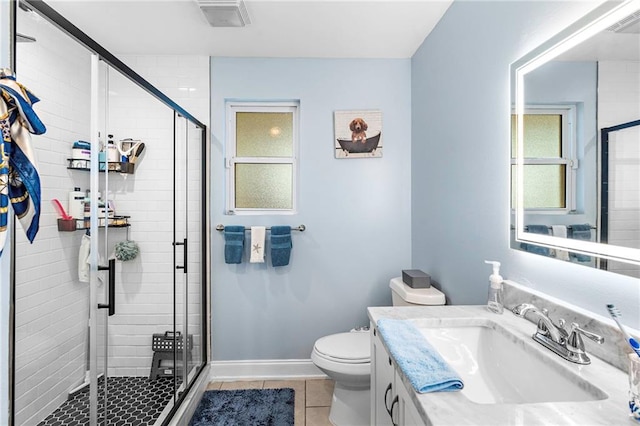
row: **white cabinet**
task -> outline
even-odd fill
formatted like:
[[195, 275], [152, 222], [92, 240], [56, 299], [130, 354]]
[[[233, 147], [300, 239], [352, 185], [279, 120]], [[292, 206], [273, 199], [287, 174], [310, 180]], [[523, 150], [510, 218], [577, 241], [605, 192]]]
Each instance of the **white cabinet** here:
[[422, 419], [409, 394], [410, 391], [413, 392], [413, 388], [408, 389], [402, 382], [400, 376], [396, 373], [396, 379], [397, 387], [396, 385], [398, 403], [397, 407], [394, 407], [394, 419], [397, 419], [396, 425], [411, 426], [422, 426], [426, 424]]
[[371, 366], [371, 415], [372, 425], [379, 426], [393, 426], [390, 416], [390, 409], [393, 398], [395, 396], [394, 381], [394, 369], [391, 359], [379, 338], [373, 324], [370, 328], [371, 338]]
[[372, 323], [370, 328], [371, 338], [371, 361], [372, 365], [371, 372], [371, 425], [376, 426], [419, 426], [425, 424], [410, 397], [409, 392], [413, 392], [412, 388], [407, 391], [395, 364], [382, 343], [375, 327]]

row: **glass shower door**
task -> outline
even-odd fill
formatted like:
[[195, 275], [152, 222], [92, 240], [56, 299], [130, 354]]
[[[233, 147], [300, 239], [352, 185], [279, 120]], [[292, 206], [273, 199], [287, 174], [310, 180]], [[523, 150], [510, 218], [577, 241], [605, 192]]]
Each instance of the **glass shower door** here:
[[186, 169], [186, 176], [188, 200], [186, 207], [187, 227], [185, 231], [188, 236], [188, 261], [187, 288], [185, 292], [186, 303], [188, 310], [186, 317], [186, 330], [192, 337], [191, 355], [187, 361], [188, 383], [192, 383], [196, 373], [203, 363], [205, 358], [203, 352], [205, 348], [203, 327], [205, 315], [202, 302], [206, 296], [203, 292], [204, 275], [201, 254], [206, 251], [204, 237], [206, 233], [203, 214], [205, 165], [204, 156], [204, 134], [203, 130], [187, 120], [186, 129], [186, 150], [187, 154]]
[[187, 229], [188, 225], [184, 207], [188, 202], [187, 184], [185, 179], [186, 173], [186, 119], [174, 112], [174, 230], [174, 257], [173, 261], [174, 269], [174, 305], [175, 309], [174, 324], [174, 331], [176, 338], [176, 345], [174, 345], [174, 358], [177, 367], [175, 381], [175, 397], [178, 398], [180, 390], [186, 385], [187, 369], [183, 367], [187, 365], [191, 352], [191, 337], [188, 333], [187, 323], [188, 307], [186, 303], [186, 291], [188, 287], [189, 258]]
[[110, 245], [110, 229], [108, 221], [108, 209], [104, 208], [103, 198], [108, 199], [110, 179], [108, 171], [109, 165], [106, 153], [107, 130], [109, 126], [109, 101], [110, 67], [94, 55], [93, 82], [94, 95], [92, 101], [92, 137], [90, 205], [85, 207], [85, 215], [89, 214], [89, 227], [91, 242], [90, 262], [91, 266], [91, 296], [92, 308], [90, 320], [92, 330], [91, 355], [92, 355], [91, 370], [90, 408], [91, 424], [107, 425], [109, 417], [109, 334], [108, 330], [109, 320], [116, 312], [115, 289], [115, 259], [109, 257]]
[[[172, 146], [174, 141], [173, 111], [111, 67], [106, 67], [107, 72], [100, 90], [105, 112], [100, 111], [100, 137], [106, 163], [99, 162], [98, 190], [102, 199], [98, 213], [99, 265], [111, 271], [98, 271], [98, 334], [97, 338], [98, 374], [105, 375], [98, 382], [98, 406], [105, 414], [98, 413], [99, 425], [104, 417], [112, 424], [123, 418], [128, 422], [141, 418], [141, 425], [151, 425], [168, 414], [175, 404], [175, 389], [182, 382], [176, 381], [177, 364], [171, 352], [174, 345], [175, 321], [172, 265], [174, 253], [174, 221], [172, 205], [174, 191]], [[139, 253], [133, 258], [123, 257], [122, 246], [138, 246]], [[127, 223], [120, 226], [121, 217]], [[137, 148], [128, 153], [132, 146]]]
[[174, 249], [175, 313], [176, 335], [183, 339], [183, 350], [176, 351], [176, 362], [181, 366], [175, 389], [179, 392], [191, 383], [202, 363], [203, 332], [201, 328], [202, 320], [202, 267], [200, 253], [202, 253], [202, 178], [203, 174], [202, 149], [202, 131], [184, 117], [175, 114], [175, 202], [174, 212], [175, 218]]
[[[31, 245], [26, 238], [21, 226], [17, 223], [15, 235], [15, 273], [14, 376], [12, 425], [35, 426], [44, 421], [65, 418], [88, 420], [83, 412], [76, 410], [70, 400], [86, 389], [89, 358], [89, 299], [90, 285], [84, 277], [84, 266], [79, 263], [79, 253], [83, 245], [84, 230], [74, 229], [75, 221], [65, 221], [62, 228], [51, 200], [57, 199], [69, 214], [69, 194], [76, 187], [86, 190], [89, 186], [89, 172], [68, 167], [74, 141], [88, 139], [90, 118], [91, 54], [50, 23], [16, 6], [17, 31], [25, 36], [16, 45], [16, 79], [41, 98], [34, 108], [47, 127], [47, 133], [31, 136], [38, 163], [41, 187], [40, 231]], [[9, 259], [7, 251], [2, 257]], [[7, 377], [4, 370], [0, 376]]]

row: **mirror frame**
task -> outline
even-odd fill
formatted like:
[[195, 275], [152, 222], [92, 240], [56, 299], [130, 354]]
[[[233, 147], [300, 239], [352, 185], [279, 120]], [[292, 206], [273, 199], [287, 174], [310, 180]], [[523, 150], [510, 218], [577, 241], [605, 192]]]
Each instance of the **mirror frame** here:
[[523, 117], [525, 108], [524, 101], [524, 76], [532, 71], [619, 21], [623, 18], [640, 9], [640, 0], [610, 1], [604, 3], [553, 37], [512, 64], [511, 69], [512, 82], [515, 83], [515, 112], [517, 117], [516, 154], [516, 182], [515, 239], [519, 242], [530, 243], [549, 248], [569, 250], [577, 253], [640, 265], [640, 249], [630, 248], [580, 240], [568, 239], [546, 235], [530, 233], [525, 231], [524, 216], [524, 191], [523, 178], [524, 174]]

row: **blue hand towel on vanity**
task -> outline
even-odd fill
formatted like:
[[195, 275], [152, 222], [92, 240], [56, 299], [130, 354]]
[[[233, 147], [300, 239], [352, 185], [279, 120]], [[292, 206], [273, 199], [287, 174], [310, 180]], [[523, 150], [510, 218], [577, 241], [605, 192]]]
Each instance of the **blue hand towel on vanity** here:
[[464, 385], [460, 377], [432, 346], [414, 325], [410, 321], [389, 319], [380, 319], [377, 323], [379, 333], [397, 364], [417, 392], [422, 393], [441, 391], [460, 391]]
[[242, 257], [244, 250], [244, 246], [245, 230], [244, 226], [224, 226], [225, 248], [224, 252], [225, 258], [225, 263], [230, 264], [238, 264], [242, 262]]
[[[523, 250], [533, 253], [546, 256], [550, 256], [551, 252], [549, 248], [540, 246], [535, 244], [521, 243], [520, 246]], [[528, 225], [526, 231], [532, 233], [545, 235], [549, 235], [549, 227], [546, 225]]]
[[270, 243], [271, 251], [272, 265], [275, 267], [288, 265], [290, 258], [292, 245], [291, 234], [291, 226], [271, 226], [271, 232]]

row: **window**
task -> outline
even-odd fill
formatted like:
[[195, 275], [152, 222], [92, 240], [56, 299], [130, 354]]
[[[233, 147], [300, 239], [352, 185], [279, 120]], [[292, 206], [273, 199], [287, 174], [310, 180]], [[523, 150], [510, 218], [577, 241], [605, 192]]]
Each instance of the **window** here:
[[296, 212], [296, 190], [298, 135], [298, 102], [265, 102], [259, 103], [237, 102], [227, 102], [227, 179], [228, 183], [227, 208], [229, 214], [291, 214]]
[[[575, 210], [576, 176], [577, 162], [575, 154], [575, 126], [575, 106], [571, 105], [535, 106], [525, 108], [523, 119], [524, 145], [524, 209], [529, 212], [567, 212]], [[515, 180], [516, 134], [516, 114], [511, 114], [512, 166], [512, 195], [511, 206], [515, 209], [516, 184]]]

